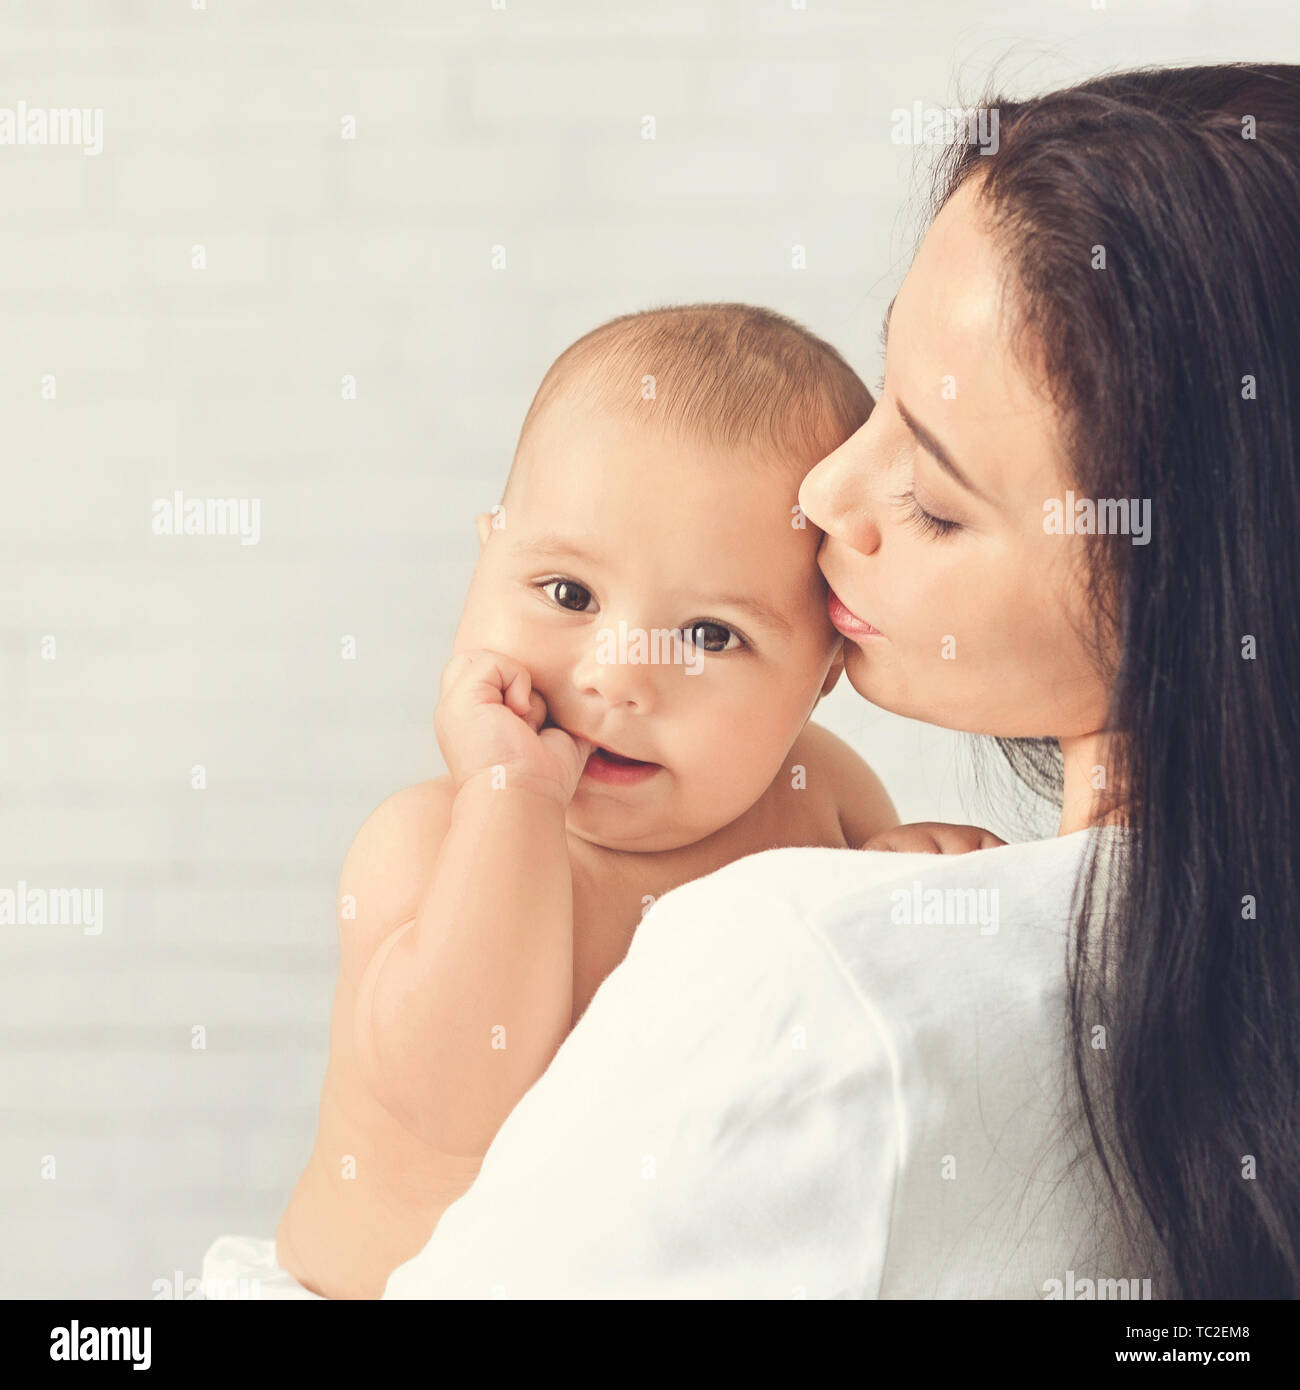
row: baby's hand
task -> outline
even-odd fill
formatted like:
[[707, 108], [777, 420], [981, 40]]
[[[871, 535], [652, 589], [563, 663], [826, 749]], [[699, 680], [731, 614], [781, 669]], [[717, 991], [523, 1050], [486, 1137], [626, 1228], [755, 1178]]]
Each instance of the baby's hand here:
[[565, 807], [572, 801], [587, 758], [594, 745], [557, 727], [542, 728], [548, 712], [542, 695], [532, 688], [530, 673], [511, 657], [483, 648], [456, 655], [443, 672], [434, 724], [439, 746], [457, 790], [476, 774], [502, 767], [507, 784], [524, 786], [553, 796]]
[[988, 831], [975, 826], [927, 822], [908, 824], [877, 833], [862, 845], [860, 849], [916, 853], [959, 854], [1006, 845], [1004, 841]]

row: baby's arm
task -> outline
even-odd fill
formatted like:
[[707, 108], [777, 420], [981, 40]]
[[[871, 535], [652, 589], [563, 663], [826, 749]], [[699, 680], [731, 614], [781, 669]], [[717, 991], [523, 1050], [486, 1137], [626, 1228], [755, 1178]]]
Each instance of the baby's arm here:
[[[391, 798], [364, 826], [345, 864], [343, 891], [355, 902], [355, 921], [341, 921], [341, 964], [317, 1144], [276, 1236], [280, 1262], [303, 1283], [332, 1297], [378, 1297], [392, 1268], [421, 1249], [443, 1212], [472, 1182], [482, 1155], [512, 1107], [543, 1071], [569, 1029], [572, 1009], [572, 887], [563, 815], [591, 747], [557, 730], [540, 730], [546, 711], [523, 668], [493, 652], [456, 657], [444, 676], [437, 723], [449, 776]], [[351, 1162], [346, 1182], [339, 1178], [340, 1155]]]
[[358, 989], [356, 1027], [360, 1070], [384, 1106], [433, 1150], [463, 1157], [482, 1156], [510, 1110], [543, 1071], [569, 1030], [572, 1012], [573, 909], [565, 814], [591, 747], [555, 728], [542, 729], [546, 708], [523, 667], [498, 653], [478, 651], [456, 657], [445, 672], [437, 719], [439, 741], [456, 791], [449, 822], [429, 886], [412, 919], [400, 924], [376, 951]]
[[422, 1249], [443, 1211], [472, 1185], [482, 1160], [455, 1159], [428, 1148], [376, 1098], [359, 1071], [356, 1022], [358, 986], [376, 952], [398, 924], [411, 920], [431, 883], [435, 861], [449, 829], [456, 788], [448, 776], [394, 792], [365, 820], [345, 857], [338, 888], [339, 972], [331, 1015], [328, 1065], [320, 1102], [317, 1131], [309, 1160], [296, 1184], [276, 1233], [277, 1262], [310, 1290], [331, 1298], [378, 1298], [390, 1271]]

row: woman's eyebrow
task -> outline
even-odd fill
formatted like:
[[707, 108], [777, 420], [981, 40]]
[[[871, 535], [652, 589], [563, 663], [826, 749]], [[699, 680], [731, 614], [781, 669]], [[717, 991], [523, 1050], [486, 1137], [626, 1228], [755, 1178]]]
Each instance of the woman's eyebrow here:
[[[988, 495], [973, 484], [963, 471], [957, 466], [950, 453], [931, 432], [919, 423], [901, 401], [895, 401], [898, 412], [907, 427], [922, 446], [956, 482], [974, 495], [992, 506], [996, 505]], [[889, 326], [897, 295], [888, 304], [882, 321], [881, 340], [882, 350], [887, 351]]]
[[976, 486], [958, 467], [951, 456], [938, 439], [915, 419], [901, 401], [895, 401], [896, 407], [904, 423], [920, 444], [959, 485], [991, 506], [996, 505], [988, 495]]

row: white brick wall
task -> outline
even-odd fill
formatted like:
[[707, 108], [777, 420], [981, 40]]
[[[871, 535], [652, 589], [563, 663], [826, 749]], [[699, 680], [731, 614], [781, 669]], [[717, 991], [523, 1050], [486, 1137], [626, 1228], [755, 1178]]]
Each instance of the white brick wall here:
[[[0, 1296], [147, 1296], [153, 1279], [197, 1275], [202, 1248], [222, 1231], [271, 1232], [309, 1146], [326, 1046], [337, 874], [352, 833], [387, 792], [440, 771], [429, 715], [474, 553], [472, 515], [496, 499], [524, 409], [553, 355], [604, 317], [660, 301], [740, 298], [781, 308], [835, 341], [874, 385], [879, 317], [904, 269], [917, 225], [913, 151], [889, 143], [893, 107], [952, 100], [954, 75], [970, 90], [1007, 50], [1043, 84], [1123, 61], [1296, 55], [1297, 26], [1268, 3], [1005, 3], [745, 0], [508, 0], [235, 0], [25, 1], [0, 14], [0, 104], [103, 106], [105, 151], [0, 147], [0, 406], [0, 885], [102, 887], [106, 927], [96, 938], [69, 927], [0, 927]], [[820, 716], [876, 762], [907, 818], [966, 818], [947, 735], [887, 716], [838, 691]], [[151, 535], [151, 501], [174, 492], [261, 499], [261, 543]], [[358, 660], [339, 659], [341, 634], [357, 635]], [[507, 246], [508, 271], [490, 270], [489, 247]], [[808, 270], [789, 269], [793, 243], [807, 246]], [[190, 790], [191, 764], [206, 765], [208, 789]], [[340, 400], [342, 375], [357, 377], [358, 400]], [[656, 116], [657, 140], [640, 139], [642, 115]], [[57, 400], [41, 399], [43, 375], [57, 377]], [[357, 118], [357, 140], [340, 139], [343, 116]], [[206, 247], [207, 269], [190, 268], [192, 245]]]

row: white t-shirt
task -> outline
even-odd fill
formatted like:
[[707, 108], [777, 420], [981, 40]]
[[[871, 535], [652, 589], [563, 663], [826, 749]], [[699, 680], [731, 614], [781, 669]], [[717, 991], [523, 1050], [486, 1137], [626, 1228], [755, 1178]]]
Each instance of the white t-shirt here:
[[[385, 1298], [1042, 1298], [1087, 1278], [1141, 1278], [1151, 1271], [1123, 1268], [1108, 1197], [1075, 1112], [1066, 1033], [1066, 954], [1070, 898], [1090, 832], [956, 856], [784, 848], [749, 857], [666, 894], [642, 920], [626, 958], [604, 982], [555, 1059], [499, 1130], [473, 1187], [446, 1211], [426, 1247], [389, 1277]], [[310, 1295], [275, 1266], [272, 1243], [227, 1237], [208, 1252], [205, 1279], [259, 1275], [268, 1295]]]

